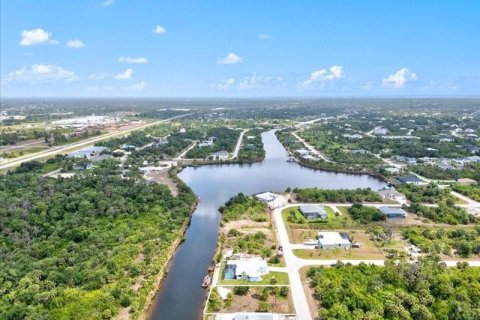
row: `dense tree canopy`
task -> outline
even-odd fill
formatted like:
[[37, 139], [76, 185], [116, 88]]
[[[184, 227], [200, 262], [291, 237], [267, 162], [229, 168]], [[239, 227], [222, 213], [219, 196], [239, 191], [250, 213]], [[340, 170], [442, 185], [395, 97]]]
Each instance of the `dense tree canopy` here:
[[457, 320], [480, 319], [480, 269], [472, 267], [447, 268], [433, 258], [413, 264], [401, 261], [398, 265], [388, 259], [385, 267], [362, 264], [355, 266], [339, 263], [334, 267], [315, 267], [310, 269], [307, 274], [315, 291], [315, 297], [319, 300], [320, 306], [319, 314], [322, 320], [335, 319], [351, 320], [356, 319], [422, 319]]
[[122, 178], [114, 174], [115, 166], [106, 165], [87, 173], [66, 179], [43, 178], [33, 170], [38, 167], [25, 165], [23, 169], [0, 176], [0, 319], [91, 319], [110, 318], [116, 315], [119, 307], [131, 306], [133, 312], [140, 311], [157, 275], [165, 267], [172, 244], [178, 239], [191, 211], [195, 198], [188, 187], [179, 182], [180, 196], [173, 197], [166, 185], [150, 184]]

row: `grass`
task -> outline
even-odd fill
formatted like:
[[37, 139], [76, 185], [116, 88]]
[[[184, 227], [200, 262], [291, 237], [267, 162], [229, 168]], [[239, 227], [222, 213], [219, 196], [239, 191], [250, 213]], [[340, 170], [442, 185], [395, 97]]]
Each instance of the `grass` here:
[[[353, 220], [348, 212], [348, 207], [338, 207], [341, 214], [337, 216], [334, 211], [330, 206], [324, 206], [327, 213], [327, 220], [319, 219], [313, 219], [309, 220], [304, 218], [300, 211], [298, 207], [287, 208], [282, 211], [282, 217], [285, 224], [288, 228], [296, 229], [294, 228], [309, 229], [319, 230], [326, 229], [339, 229], [348, 228], [353, 226], [357, 227], [357, 223]], [[294, 223], [287, 221], [291, 211], [295, 212], [295, 219], [302, 223]]]
[[369, 235], [363, 230], [353, 230], [348, 232], [349, 236], [353, 239], [354, 242], [358, 242], [360, 246], [359, 248], [345, 249], [341, 248], [331, 249], [294, 249], [293, 252], [297, 257], [305, 259], [322, 259], [326, 260], [347, 259], [362, 259], [381, 260], [385, 258], [384, 249], [392, 247], [400, 247], [402, 242], [393, 242], [380, 248], [380, 246], [369, 239]]
[[223, 262], [222, 264], [219, 276], [219, 280], [218, 285], [246, 285], [250, 286], [267, 285], [271, 285], [270, 280], [273, 277], [275, 277], [277, 281], [276, 285], [289, 285], [289, 280], [288, 273], [284, 272], [280, 272], [272, 271], [266, 275], [262, 276], [262, 281], [252, 282], [241, 280], [223, 280], [223, 276], [225, 264]]

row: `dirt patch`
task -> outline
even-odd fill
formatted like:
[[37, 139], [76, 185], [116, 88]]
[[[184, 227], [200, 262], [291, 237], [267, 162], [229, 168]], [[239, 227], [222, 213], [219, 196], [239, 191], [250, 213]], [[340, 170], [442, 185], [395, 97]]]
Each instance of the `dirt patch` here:
[[310, 282], [307, 276], [306, 275], [307, 271], [312, 267], [303, 267], [303, 268], [299, 270], [301, 280], [302, 284], [307, 300], [310, 312], [314, 320], [318, 320], [320, 319], [318, 315], [319, 312], [318, 307], [318, 302], [315, 298], [315, 293], [314, 288], [311, 287]]
[[[241, 296], [233, 294], [232, 296], [233, 300], [230, 306], [226, 307], [224, 302], [222, 308], [217, 312], [226, 312], [230, 313], [239, 312], [254, 312], [259, 311], [259, 306], [262, 301], [259, 299], [261, 291], [265, 289], [265, 287], [251, 287], [249, 292], [245, 295]], [[287, 297], [280, 297], [277, 293], [277, 295], [270, 293], [266, 301], [269, 306], [268, 312], [283, 314], [294, 314], [295, 312], [292, 299], [290, 292]], [[278, 286], [276, 290], [279, 290]]]
[[233, 220], [235, 221], [231, 221], [224, 224], [223, 228], [227, 233], [230, 229], [234, 229], [253, 228], [269, 228], [269, 223], [267, 222], [257, 222], [250, 220]]
[[119, 310], [118, 319], [121, 320], [126, 320], [130, 319], [130, 313], [131, 307], [129, 306], [130, 307], [122, 308]]
[[138, 263], [137, 264], [142, 262], [143, 260], [144, 262], [145, 256], [143, 253], [140, 253], [134, 261], [134, 263]]
[[178, 194], [178, 189], [176, 181], [171, 178], [169, 174], [167, 168], [166, 170], [153, 172], [146, 174], [147, 179], [148, 179], [157, 183], [166, 185], [171, 191], [173, 196], [177, 196]]

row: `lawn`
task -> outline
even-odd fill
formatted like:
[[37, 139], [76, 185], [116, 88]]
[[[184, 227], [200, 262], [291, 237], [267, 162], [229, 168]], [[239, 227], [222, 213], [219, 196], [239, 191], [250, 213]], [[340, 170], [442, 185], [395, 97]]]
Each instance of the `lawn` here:
[[273, 277], [275, 277], [277, 281], [276, 285], [289, 285], [289, 280], [288, 273], [284, 272], [277, 272], [273, 271], [269, 272], [269, 274], [262, 276], [262, 281], [255, 282], [251, 282], [242, 280], [223, 280], [223, 276], [225, 264], [223, 262], [222, 264], [219, 276], [219, 285], [245, 285], [250, 286], [267, 285], [271, 285], [270, 280]]
[[[305, 259], [323, 259], [327, 260], [346, 259], [364, 259], [381, 260], [385, 258], [384, 249], [391, 247], [388, 244], [381, 248], [377, 246], [374, 242], [369, 239], [370, 236], [363, 230], [355, 230], [353, 231], [348, 231], [349, 236], [361, 246], [358, 248], [353, 248], [350, 250], [341, 248], [331, 249], [294, 249], [293, 252], [297, 257]], [[398, 247], [399, 243], [392, 242], [392, 246]], [[336, 231], [342, 231], [341, 229]]]
[[[287, 226], [291, 225], [296, 227], [299, 226], [304, 229], [306, 224], [308, 229], [329, 229], [342, 228], [349, 227], [356, 224], [351, 218], [348, 212], [348, 208], [348, 207], [337, 207], [340, 208], [347, 208], [345, 211], [340, 210], [341, 214], [337, 216], [334, 211], [330, 206], [324, 206], [327, 213], [327, 220], [319, 219], [313, 219], [309, 220], [304, 218], [300, 211], [298, 207], [287, 208], [282, 211], [282, 217], [284, 222]], [[288, 219], [290, 212], [294, 212], [296, 221], [299, 223], [291, 223]]]

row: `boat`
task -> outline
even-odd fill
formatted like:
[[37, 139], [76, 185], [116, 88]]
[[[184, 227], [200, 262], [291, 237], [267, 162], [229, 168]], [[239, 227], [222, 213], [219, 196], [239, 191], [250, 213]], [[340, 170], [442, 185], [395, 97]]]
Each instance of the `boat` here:
[[205, 288], [207, 288], [210, 284], [211, 278], [209, 274], [207, 274], [204, 278], [202, 283], [202, 287]]

